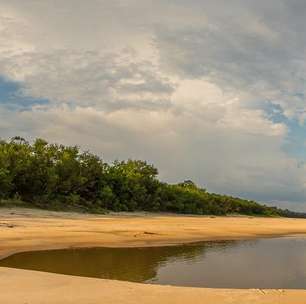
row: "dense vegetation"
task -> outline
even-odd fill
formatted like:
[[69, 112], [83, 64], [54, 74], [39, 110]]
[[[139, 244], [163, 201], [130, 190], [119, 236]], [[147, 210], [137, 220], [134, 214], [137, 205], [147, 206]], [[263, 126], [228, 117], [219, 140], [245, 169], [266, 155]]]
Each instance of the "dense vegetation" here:
[[228, 196], [209, 193], [204, 189], [197, 187], [193, 182], [189, 181], [173, 185], [161, 182], [157, 179], [158, 171], [154, 166], [138, 160], [116, 161], [111, 164], [107, 164], [98, 157], [88, 152], [81, 152], [78, 148], [54, 144], [48, 144], [44, 139], [37, 139], [32, 145], [18, 136], [9, 141], [0, 141], [0, 200], [3, 205], [21, 202], [28, 206], [66, 210], [81, 210], [89, 212], [103, 212], [107, 210], [120, 211], [134, 211], [138, 210], [198, 214], [209, 214], [220, 215], [236, 213], [242, 214], [271, 216], [286, 215], [284, 211], [274, 207], [270, 207], [251, 201]]

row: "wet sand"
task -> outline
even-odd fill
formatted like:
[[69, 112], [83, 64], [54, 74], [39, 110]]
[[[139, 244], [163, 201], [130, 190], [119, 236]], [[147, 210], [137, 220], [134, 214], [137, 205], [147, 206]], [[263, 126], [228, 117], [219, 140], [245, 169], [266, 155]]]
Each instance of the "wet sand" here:
[[265, 290], [251, 289], [247, 290], [229, 289], [217, 289], [174, 287], [167, 286], [149, 285], [109, 280], [96, 279], [68, 276], [39, 272], [0, 268], [0, 303], [11, 304], [45, 304], [49, 303], [56, 304], [94, 304], [98, 303], [109, 304], [115, 304], [119, 303], [132, 304], [138, 303], [145, 304], [152, 304], [154, 303], [165, 304], [179, 303], [184, 304], [190, 303], [197, 304], [231, 304], [235, 303], [244, 304], [266, 304], [270, 303], [285, 304], [301, 304], [306, 302], [306, 291], [288, 290]]
[[[113, 247], [165, 245], [206, 240], [217, 240], [242, 239], [300, 234], [306, 234], [306, 220], [300, 219], [268, 218], [238, 217], [209, 217], [164, 215], [139, 213], [135, 214], [112, 214], [103, 216], [68, 213], [59, 213], [26, 209], [0, 209], [0, 258], [16, 252], [43, 249], [75, 247], [107, 246]], [[0, 268], [0, 303], [80, 303], [157, 303], [209, 303], [306, 303], [306, 291], [298, 290], [256, 290], [188, 288], [140, 284], [60, 275], [30, 271]]]

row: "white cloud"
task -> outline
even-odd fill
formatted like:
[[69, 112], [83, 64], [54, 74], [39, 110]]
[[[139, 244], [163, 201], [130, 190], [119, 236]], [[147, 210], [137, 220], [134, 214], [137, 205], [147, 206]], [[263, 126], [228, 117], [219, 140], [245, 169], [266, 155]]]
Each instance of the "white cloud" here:
[[305, 168], [283, 151], [284, 141], [288, 135], [288, 128], [284, 123], [271, 120], [261, 105], [266, 100], [280, 107], [280, 111], [289, 118], [298, 117], [302, 125], [305, 115], [304, 85], [306, 40], [299, 29], [306, 25], [302, 11], [306, 6], [299, 1], [233, 1], [169, 1], [137, 0], [45, 1], [0, 0], [0, 75], [19, 82], [25, 95], [50, 100], [49, 105], [33, 107], [30, 111], [12, 112], [0, 106], [0, 136], [6, 137], [18, 134], [31, 138], [41, 136], [53, 141], [80, 145], [102, 155], [108, 160], [127, 157], [147, 159], [155, 163], [160, 169], [162, 178], [173, 182], [190, 177], [211, 190], [267, 200], [301, 201], [306, 198], [305, 185]]

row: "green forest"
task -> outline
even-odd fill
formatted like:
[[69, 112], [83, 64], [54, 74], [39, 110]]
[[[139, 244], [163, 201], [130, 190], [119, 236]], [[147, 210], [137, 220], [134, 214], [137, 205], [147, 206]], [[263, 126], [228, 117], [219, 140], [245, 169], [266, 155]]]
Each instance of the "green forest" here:
[[71, 210], [95, 213], [104, 213], [108, 211], [135, 211], [170, 212], [184, 214], [217, 215], [237, 214], [267, 216], [301, 216], [290, 211], [264, 205], [252, 201], [208, 192], [188, 180], [177, 184], [168, 184], [158, 179], [158, 170], [152, 165], [140, 160], [115, 161], [110, 164], [103, 161], [100, 157], [88, 152], [82, 152], [77, 146], [67, 146], [56, 144], [50, 144], [42, 139], [36, 139], [32, 144], [20, 137], [15, 137], [8, 141], [0, 140], [0, 206], [13, 206], [17, 205], [55, 210]]

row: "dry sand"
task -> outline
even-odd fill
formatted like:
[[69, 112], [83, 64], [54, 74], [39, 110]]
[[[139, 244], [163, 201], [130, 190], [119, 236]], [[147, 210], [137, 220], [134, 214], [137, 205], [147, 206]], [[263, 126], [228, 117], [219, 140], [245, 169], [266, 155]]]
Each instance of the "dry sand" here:
[[[241, 239], [299, 234], [306, 234], [306, 220], [300, 219], [235, 217], [210, 217], [136, 214], [130, 215], [126, 214], [101, 216], [50, 212], [25, 209], [0, 209], [0, 258], [17, 252], [40, 249], [98, 246], [145, 246], [174, 244], [204, 240], [223, 239]], [[30, 271], [0, 268], [0, 303], [11, 304], [23, 304], [72, 303], [76, 304], [111, 303], [190, 303], [220, 304], [227, 303], [236, 304], [261, 303], [306, 303], [306, 291], [300, 290], [255, 290], [188, 288], [140, 284], [60, 275]]]

